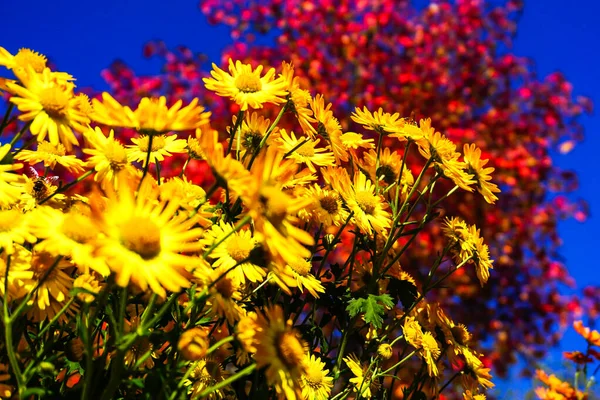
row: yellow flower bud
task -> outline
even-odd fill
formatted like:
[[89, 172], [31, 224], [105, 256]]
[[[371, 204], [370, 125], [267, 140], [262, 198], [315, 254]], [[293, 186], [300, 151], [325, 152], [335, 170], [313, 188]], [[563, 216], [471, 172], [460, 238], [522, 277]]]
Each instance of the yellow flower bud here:
[[196, 361], [204, 357], [208, 351], [209, 345], [208, 331], [200, 328], [192, 328], [192, 329], [185, 331], [180, 337], [178, 344], [178, 349], [184, 359], [191, 361]]
[[382, 358], [386, 360], [391, 358], [393, 354], [393, 349], [391, 348], [393, 347], [388, 344], [381, 344], [378, 348], [378, 353]]

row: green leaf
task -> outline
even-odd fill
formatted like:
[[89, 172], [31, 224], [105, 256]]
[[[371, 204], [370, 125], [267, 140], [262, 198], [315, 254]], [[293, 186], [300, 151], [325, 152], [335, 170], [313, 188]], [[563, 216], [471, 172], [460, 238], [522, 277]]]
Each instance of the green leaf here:
[[364, 313], [364, 320], [376, 328], [381, 328], [383, 321], [383, 317], [385, 314], [385, 308], [391, 308], [395, 305], [392, 297], [387, 294], [377, 295], [369, 294], [367, 298], [351, 299], [346, 309], [352, 318], [360, 313]]

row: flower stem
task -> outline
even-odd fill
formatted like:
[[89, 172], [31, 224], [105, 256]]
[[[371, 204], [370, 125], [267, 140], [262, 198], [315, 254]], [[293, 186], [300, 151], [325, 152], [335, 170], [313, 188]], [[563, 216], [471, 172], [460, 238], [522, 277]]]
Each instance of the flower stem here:
[[213, 386], [206, 389], [199, 394], [199, 398], [203, 398], [216, 391], [234, 382], [238, 379], [253, 372], [257, 367], [256, 363], [251, 365], [238, 372], [237, 373]]
[[49, 200], [57, 194], [65, 192], [72, 187], [85, 179], [91, 175], [94, 171], [95, 170], [89, 170], [74, 181], [66, 185], [59, 188], [53, 193], [39, 202], [40, 206], [44, 203]]

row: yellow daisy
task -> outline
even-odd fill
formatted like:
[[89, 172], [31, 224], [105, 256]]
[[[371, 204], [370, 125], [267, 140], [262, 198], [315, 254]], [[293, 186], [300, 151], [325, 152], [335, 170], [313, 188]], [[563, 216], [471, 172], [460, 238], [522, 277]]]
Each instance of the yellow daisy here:
[[206, 304], [209, 316], [215, 316], [218, 318], [225, 318], [231, 326], [243, 316], [243, 310], [239, 304], [243, 296], [240, 291], [241, 284], [230, 275], [226, 275], [226, 269], [221, 268], [212, 270], [209, 272], [202, 272], [200, 276], [196, 275], [204, 285], [208, 285], [216, 281], [209, 291], [210, 296]]
[[[214, 386], [227, 378], [230, 374], [224, 370], [222, 364], [212, 356], [210, 356], [200, 360], [194, 367], [193, 371], [189, 374], [189, 378], [182, 384], [189, 388], [187, 392], [191, 399], [200, 399], [199, 394], [208, 388]], [[229, 385], [213, 392], [209, 395], [202, 398], [210, 400], [225, 399], [225, 395], [228, 391]]]
[[108, 92], [102, 92], [102, 101], [92, 99], [93, 110], [92, 119], [97, 122], [110, 126], [136, 129], [139, 133], [151, 134], [162, 133], [170, 131], [182, 131], [193, 130], [208, 123], [211, 112], [204, 112], [205, 108], [198, 104], [198, 99], [194, 98], [191, 103], [182, 108], [183, 102], [179, 100], [169, 108], [166, 104], [166, 97], [154, 98], [145, 97], [141, 99], [136, 109], [134, 110], [117, 102]]
[[487, 389], [495, 386], [495, 384], [491, 382], [492, 377], [490, 373], [490, 368], [485, 368], [483, 362], [479, 359], [475, 353], [468, 349], [466, 349], [463, 353], [466, 362], [466, 366], [464, 372], [461, 376], [461, 381], [462, 385], [465, 390], [470, 390], [473, 392], [477, 391], [478, 387], [480, 386]]
[[489, 270], [493, 268], [493, 260], [490, 259], [489, 248], [484, 242], [484, 238], [480, 237], [480, 230], [475, 227], [477, 226], [473, 225], [469, 228], [474, 241], [475, 250], [474, 253], [474, 261], [476, 268], [476, 273], [482, 287], [488, 280], [490, 276]]
[[163, 161], [165, 157], [170, 157], [174, 153], [185, 153], [187, 144], [185, 140], [181, 139], [178, 139], [176, 135], [143, 135], [138, 138], [133, 138], [131, 139], [134, 144], [126, 146], [128, 158], [132, 161], [142, 162], [142, 166], [145, 167], [148, 157], [148, 153], [150, 141], [151, 139], [150, 164], [151, 164]]
[[327, 400], [333, 387], [333, 377], [328, 376], [329, 370], [325, 369], [325, 363], [323, 362], [316, 356], [311, 354], [307, 354], [304, 359], [305, 367], [305, 372], [302, 374], [301, 379], [302, 395], [305, 400]]
[[[31, 252], [18, 244], [14, 245], [12, 255], [5, 252], [0, 253], [0, 293], [4, 299], [5, 296], [12, 300], [17, 299], [26, 295], [34, 277], [34, 272], [31, 268]], [[5, 286], [8, 290], [8, 293], [5, 293]], [[7, 274], [7, 265], [8, 267], [8, 277]], [[10, 257], [10, 265], [9, 262], [9, 255]]]
[[36, 247], [55, 256], [70, 257], [73, 262], [82, 272], [89, 273], [90, 268], [103, 276], [108, 276], [110, 272], [105, 261], [94, 256], [95, 242], [99, 234], [97, 227], [89, 217], [75, 210], [65, 213], [49, 206], [40, 206], [33, 211], [29, 219], [29, 226], [33, 234], [42, 240]]
[[19, 200], [24, 190], [23, 184], [25, 180], [24, 176], [13, 173], [11, 171], [17, 170], [23, 167], [23, 164], [18, 163], [8, 164], [2, 164], [3, 160], [10, 151], [11, 147], [10, 144], [6, 144], [0, 147], [0, 208], [8, 208], [13, 204]]
[[370, 398], [378, 391], [380, 384], [373, 378], [374, 370], [370, 370], [367, 374], [368, 366], [360, 363], [360, 361], [353, 353], [347, 357], [343, 358], [344, 361], [354, 375], [355, 376], [348, 381], [353, 384], [353, 390], [358, 393], [360, 387], [360, 396], [366, 398]]
[[46, 56], [27, 48], [21, 48], [14, 56], [8, 52], [4, 47], [0, 47], [0, 65], [12, 70], [19, 69], [26, 69], [30, 66], [35, 73], [42, 73], [46, 66], [47, 60]]
[[317, 120], [313, 118], [311, 109], [309, 108], [309, 104], [312, 98], [308, 91], [300, 88], [299, 77], [294, 77], [294, 68], [291, 63], [283, 62], [281, 75], [287, 84], [288, 100], [288, 107], [295, 115], [303, 131], [313, 139], [316, 135], [316, 131], [312, 124], [317, 122]]
[[325, 288], [321, 284], [321, 283], [314, 275], [310, 273], [312, 268], [312, 262], [299, 258], [287, 265], [293, 270], [293, 275], [296, 281], [296, 285], [302, 293], [306, 289], [313, 297], [318, 298], [320, 293], [325, 293]]
[[495, 184], [491, 182], [491, 174], [495, 169], [491, 167], [485, 168], [484, 167], [489, 161], [489, 159], [481, 160], [481, 149], [477, 148], [474, 144], [469, 145], [465, 144], [463, 148], [464, 152], [464, 160], [467, 165], [467, 173], [473, 175], [476, 182], [477, 191], [482, 194], [487, 203], [493, 204], [499, 198], [493, 193], [499, 193], [500, 189]]
[[54, 169], [57, 163], [65, 167], [69, 171], [73, 173], [78, 173], [83, 172], [84, 162], [79, 159], [74, 155], [66, 155], [66, 149], [61, 143], [53, 144], [46, 141], [42, 141], [38, 143], [37, 151], [24, 150], [15, 156], [15, 159], [26, 162], [32, 165], [43, 162], [44, 167]]
[[210, 203], [206, 201], [206, 193], [203, 188], [189, 181], [185, 178], [173, 177], [162, 183], [159, 188], [160, 192], [160, 199], [178, 202], [180, 207], [192, 214], [192, 213], [199, 217], [198, 223], [203, 227], [207, 227], [212, 224], [209, 219], [213, 217], [213, 213], [209, 210], [212, 207]]
[[465, 169], [467, 165], [463, 162], [458, 161], [460, 154], [456, 150], [456, 145], [451, 141], [431, 126], [431, 119], [420, 121], [420, 127], [424, 134], [423, 138], [416, 142], [420, 152], [423, 157], [432, 161], [434, 166], [438, 168], [443, 173], [445, 177], [449, 178], [459, 187], [467, 191], [473, 191], [472, 185], [474, 184], [473, 175], [466, 172]]
[[390, 137], [394, 137], [402, 141], [410, 140], [413, 141], [418, 141], [424, 138], [425, 134], [423, 129], [428, 130], [430, 127], [430, 120], [420, 120], [420, 126], [417, 126], [416, 122], [405, 118], [402, 123], [399, 124], [397, 132], [391, 134]]
[[486, 396], [483, 394], [474, 394], [470, 391], [468, 390], [464, 393], [463, 394], [463, 400], [486, 400]]
[[321, 188], [317, 183], [302, 189], [299, 194], [303, 197], [311, 199], [311, 203], [304, 208], [298, 211], [298, 215], [301, 219], [307, 222], [311, 222], [317, 225], [323, 224], [324, 229], [333, 226], [340, 226], [347, 220], [349, 213], [343, 206], [342, 199], [337, 191], [328, 189]]
[[[233, 149], [240, 152], [240, 156], [244, 156], [246, 153], [253, 154], [259, 150], [259, 146], [266, 134], [266, 133], [270, 126], [270, 120], [265, 118], [256, 112], [253, 112], [246, 115], [240, 126], [239, 130], [234, 137]], [[271, 133], [271, 137], [277, 136], [278, 132], [278, 128], [276, 126]], [[233, 125], [235, 125], [237, 120], [237, 116], [233, 116]]]
[[392, 185], [397, 182], [399, 173], [402, 166], [402, 157], [396, 152], [387, 147], [385, 147], [378, 155], [376, 151], [372, 150], [365, 154], [361, 165], [368, 174], [372, 181], [378, 181], [386, 186]]
[[309, 103], [312, 110], [317, 121], [317, 133], [329, 142], [331, 149], [335, 156], [337, 162], [344, 161], [348, 161], [348, 151], [342, 140], [343, 135], [341, 126], [338, 120], [333, 115], [331, 110], [332, 104], [328, 103], [326, 107], [323, 96], [319, 94], [312, 99]]
[[119, 187], [119, 181], [128, 177], [134, 172], [134, 168], [129, 161], [127, 151], [123, 145], [114, 137], [114, 131], [111, 129], [107, 138], [100, 128], [96, 127], [95, 129], [89, 129], [83, 134], [90, 147], [82, 149], [84, 153], [90, 155], [87, 161], [88, 167], [93, 168], [96, 172], [94, 180], [101, 183], [101, 187], [105, 190], [108, 184], [115, 189]]
[[333, 166], [335, 163], [335, 157], [333, 153], [324, 148], [316, 148], [321, 139], [314, 140], [309, 138], [296, 138], [294, 132], [288, 133], [285, 129], [281, 129], [278, 141], [280, 151], [286, 154], [288, 158], [295, 160], [299, 164], [304, 163], [313, 173], [317, 172], [316, 166]]
[[421, 348], [419, 353], [426, 363], [429, 376], [432, 377], [438, 376], [439, 372], [437, 365], [437, 361], [441, 353], [439, 346], [436, 340], [430, 332], [425, 332], [421, 338]]
[[371, 236], [373, 230], [381, 234], [386, 234], [386, 230], [391, 226], [391, 214], [386, 209], [387, 204], [382, 196], [376, 194], [376, 187], [362, 172], [357, 171], [354, 176], [353, 182], [351, 182], [347, 172], [341, 168], [324, 170], [323, 174], [326, 181], [343, 196], [350, 211], [354, 212], [353, 219], [360, 231]]
[[99, 280], [97, 275], [92, 273], [84, 273], [76, 278], [73, 283], [73, 288], [77, 288], [86, 290], [77, 294], [77, 298], [81, 301], [85, 303], [91, 303], [95, 300], [96, 296], [94, 294], [98, 295], [105, 285]]
[[260, 245], [259, 241], [253, 236], [251, 231], [244, 229], [234, 232], [234, 226], [223, 221], [219, 221], [219, 223], [212, 225], [210, 229], [206, 231], [204, 237], [201, 242], [206, 248], [210, 247], [215, 243], [220, 243], [217, 247], [213, 249], [209, 256], [214, 261], [212, 266], [226, 271], [234, 267], [237, 263], [242, 263], [228, 273], [235, 281], [241, 284], [247, 282], [257, 282], [262, 281], [266, 274], [265, 270], [259, 266], [252, 263], [249, 259], [252, 251]]
[[358, 133], [352, 132], [346, 132], [341, 135], [341, 141], [344, 147], [349, 150], [351, 149], [355, 150], [359, 148], [372, 149], [374, 146], [374, 138], [364, 139], [363, 135]]
[[78, 108], [79, 103], [73, 92], [74, 85], [70, 82], [61, 80], [46, 67], [40, 74], [34, 72], [30, 66], [28, 70], [14, 71], [22, 85], [14, 83], [7, 83], [8, 87], [14, 95], [10, 100], [22, 113], [18, 118], [22, 121], [31, 121], [30, 132], [37, 137], [38, 142], [44, 140], [47, 136], [50, 143], [54, 145], [62, 143], [67, 151], [71, 151], [73, 145], [78, 145], [79, 143], [73, 131], [83, 132], [90, 121]]
[[272, 68], [262, 77], [263, 66], [259, 66], [253, 71], [251, 64], [242, 64], [239, 60], [234, 63], [233, 60], [229, 59], [229, 73], [222, 70], [213, 63], [212, 78], [202, 78], [205, 84], [207, 89], [216, 92], [218, 96], [228, 97], [239, 105], [242, 111], [246, 111], [249, 107], [255, 109], [262, 108], [265, 103], [281, 104], [285, 102], [286, 90], [287, 83], [281, 76], [274, 79], [276, 69]]
[[[33, 279], [27, 287], [28, 291], [32, 291], [37, 287], [31, 299], [28, 304], [33, 306], [28, 312], [28, 317], [36, 322], [40, 322], [46, 319], [50, 320], [55, 317], [68, 301], [70, 297], [69, 293], [73, 286], [73, 278], [64, 271], [71, 268], [74, 264], [61, 257], [57, 257], [49, 253], [34, 248], [33, 252], [30, 259], [31, 269], [34, 272]], [[78, 307], [74, 304], [64, 313], [60, 316], [59, 321], [66, 323], [69, 319], [69, 317], [74, 315]]]
[[365, 106], [362, 111], [357, 107], [351, 116], [351, 119], [358, 124], [362, 124], [365, 129], [376, 131], [380, 134], [385, 134], [397, 132], [400, 127], [405, 123], [400, 117], [399, 113], [392, 114], [388, 113], [384, 113], [381, 107], [374, 113], [371, 113]]
[[[153, 358], [158, 358], [159, 354], [154, 349], [154, 345], [146, 335], [137, 339], [126, 352], [123, 362], [127, 367], [132, 368], [136, 363], [150, 352], [150, 356], [140, 363], [138, 367], [140, 369], [150, 369], [155, 366]], [[140, 324], [140, 320], [139, 316], [135, 315], [129, 319], [125, 319], [124, 329], [125, 333], [135, 332], [138, 328]]]
[[38, 240], [31, 232], [27, 222], [29, 218], [25, 216], [22, 212], [17, 209], [10, 209], [6, 210], [0, 210], [0, 251], [10, 255], [14, 252], [14, 244], [34, 243]]
[[145, 180], [136, 198], [134, 194], [134, 188], [120, 188], [118, 193], [111, 193], [105, 210], [97, 213], [96, 217], [104, 235], [97, 239], [97, 256], [103, 258], [116, 276], [116, 283], [122, 287], [127, 287], [131, 281], [144, 291], [149, 287], [155, 293], [164, 298], [167, 290], [175, 292], [190, 285], [190, 270], [205, 267], [200, 257], [181, 254], [201, 250], [202, 244], [197, 241], [202, 234], [202, 229], [194, 227], [196, 220], [177, 213], [178, 205], [175, 201], [157, 201], [158, 194]]
[[259, 313], [256, 320], [257, 330], [256, 352], [254, 358], [259, 368], [266, 367], [265, 374], [269, 385], [274, 385], [279, 397], [291, 400], [302, 399], [301, 378], [305, 373], [306, 366], [304, 360], [308, 347], [298, 332], [292, 327], [293, 321], [285, 319], [282, 308], [278, 306], [270, 306], [265, 309], [264, 313]]

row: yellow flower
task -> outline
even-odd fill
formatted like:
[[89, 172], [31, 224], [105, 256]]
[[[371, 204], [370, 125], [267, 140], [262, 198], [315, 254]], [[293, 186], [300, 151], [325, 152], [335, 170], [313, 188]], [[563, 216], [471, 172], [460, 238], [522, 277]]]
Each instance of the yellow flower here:
[[370, 398], [378, 391], [380, 384], [373, 378], [374, 370], [368, 371], [368, 366], [360, 363], [360, 361], [353, 353], [347, 357], [343, 358], [344, 361], [355, 376], [349, 380], [353, 385], [353, 389], [355, 392], [359, 392], [360, 396], [366, 398]]
[[442, 172], [444, 176], [452, 180], [459, 187], [467, 191], [474, 191], [470, 185], [474, 184], [473, 175], [465, 172], [466, 163], [458, 161], [460, 154], [456, 150], [456, 145], [451, 141], [431, 126], [431, 119], [420, 120], [420, 127], [424, 134], [423, 138], [417, 141], [419, 151], [424, 158], [432, 161], [434, 166]]
[[210, 345], [209, 332], [205, 329], [199, 327], [195, 327], [187, 330], [182, 333], [178, 341], [177, 348], [183, 358], [189, 361], [196, 361], [202, 359], [206, 354]]
[[[257, 151], [270, 126], [270, 120], [265, 118], [256, 112], [253, 112], [246, 115], [234, 137], [233, 149], [240, 152], [240, 156], [242, 157], [248, 153], [253, 154]], [[276, 126], [271, 133], [271, 138], [278, 134], [278, 129]], [[233, 116], [233, 125], [235, 125], [237, 120], [237, 116]]]
[[314, 297], [318, 299], [320, 293], [325, 293], [325, 288], [321, 284], [321, 283], [314, 275], [310, 273], [312, 268], [312, 262], [299, 258], [287, 265], [293, 270], [293, 275], [296, 281], [296, 285], [302, 292], [304, 288]]
[[117, 190], [120, 180], [127, 179], [133, 174], [134, 170], [128, 159], [127, 150], [119, 141], [114, 138], [114, 131], [111, 129], [108, 137], [106, 137], [100, 128], [96, 127], [95, 129], [88, 129], [84, 134], [86, 140], [91, 147], [82, 149], [84, 153], [90, 155], [87, 161], [87, 165], [97, 171], [94, 178], [95, 182], [100, 182], [103, 190], [110, 186]]
[[331, 110], [332, 104], [330, 103], [325, 106], [325, 102], [323, 96], [319, 94], [312, 99], [309, 103], [312, 110], [317, 121], [317, 133], [327, 140], [328, 140], [332, 151], [334, 154], [337, 162], [348, 161], [348, 151], [342, 139], [342, 129], [340, 123], [333, 115]]
[[[10, 300], [21, 298], [26, 295], [34, 277], [34, 273], [31, 267], [31, 253], [23, 247], [17, 244], [13, 246], [13, 251], [10, 255], [10, 265], [9, 262], [9, 254], [5, 251], [0, 254], [0, 293], [4, 299], [5, 296]], [[8, 290], [8, 293], [5, 293], [5, 286]], [[8, 267], [8, 277], [7, 274], [7, 265]]]
[[467, 390], [463, 395], [464, 400], [486, 400], [486, 396], [483, 394], [473, 394], [471, 391]]
[[464, 349], [463, 354], [467, 365], [464, 368], [464, 372], [461, 376], [462, 385], [465, 390], [470, 390], [473, 392], [477, 391], [478, 386], [485, 388], [491, 388], [495, 386], [491, 381], [492, 377], [490, 373], [490, 368], [485, 368], [483, 363], [479, 359], [470, 349]]
[[[27, 287], [28, 291], [33, 291], [37, 286], [37, 289], [28, 304], [34, 306], [28, 312], [28, 317], [36, 322], [40, 322], [46, 319], [50, 320], [57, 315], [70, 298], [69, 293], [73, 286], [73, 278], [64, 271], [73, 267], [73, 264], [61, 257], [56, 257], [49, 253], [34, 249], [30, 259], [31, 269], [34, 272], [33, 279]], [[77, 311], [77, 307], [74, 303], [59, 317], [59, 321], [65, 323]]]
[[19, 200], [24, 190], [23, 184], [25, 178], [21, 175], [15, 174], [10, 172], [21, 168], [24, 166], [18, 162], [11, 165], [2, 164], [3, 159], [7, 156], [11, 148], [10, 144], [6, 144], [0, 147], [0, 208], [8, 208], [13, 204]]
[[0, 47], [0, 65], [12, 70], [19, 69], [26, 69], [30, 66], [35, 73], [42, 73], [46, 66], [47, 60], [46, 56], [27, 48], [21, 48], [14, 56], [8, 52], [4, 47]]
[[71, 151], [73, 145], [78, 145], [79, 143], [72, 130], [83, 132], [90, 121], [78, 108], [79, 102], [73, 92], [74, 85], [70, 82], [62, 80], [46, 67], [41, 74], [35, 73], [29, 66], [27, 71], [14, 71], [21, 82], [22, 86], [15, 83], [7, 83], [8, 87], [14, 95], [10, 100], [22, 113], [18, 118], [23, 121], [31, 121], [30, 132], [37, 137], [38, 142], [44, 140], [47, 136], [50, 143], [54, 145], [63, 144], [67, 151]]
[[414, 317], [406, 317], [402, 328], [404, 337], [407, 343], [416, 348], [420, 348], [422, 342], [423, 332], [421, 327], [418, 321], [416, 321]]
[[[378, 155], [375, 150], [371, 150], [365, 155], [361, 166], [367, 171], [372, 182], [378, 181], [386, 186], [392, 185], [398, 181], [398, 177], [402, 164], [402, 157], [396, 152], [391, 150], [386, 146]], [[405, 165], [405, 171], [409, 168]]]
[[185, 153], [187, 144], [185, 140], [181, 139], [178, 139], [176, 135], [143, 135], [138, 138], [133, 138], [131, 139], [134, 145], [128, 145], [126, 151], [130, 161], [135, 161], [142, 162], [142, 166], [146, 166], [150, 141], [151, 141], [150, 157], [149, 162], [151, 164], [163, 161], [165, 157], [170, 157], [174, 153]]
[[196, 129], [208, 122], [211, 112], [205, 112], [203, 107], [198, 105], [198, 99], [194, 98], [190, 104], [182, 108], [183, 101], [179, 100], [169, 108], [166, 104], [166, 97], [154, 98], [143, 97], [134, 112], [130, 107], [121, 105], [108, 93], [102, 92], [102, 102], [96, 99], [92, 100], [93, 109], [92, 120], [110, 126], [136, 129], [140, 133], [151, 134], [162, 133], [170, 131], [183, 131]]
[[[126, 353], [123, 361], [126, 366], [131, 368], [138, 363], [138, 361], [149, 353], [150, 353], [150, 357], [148, 357], [138, 365], [138, 369], [150, 369], [154, 367], [154, 362], [153, 358], [158, 358], [159, 354], [154, 349], [154, 345], [147, 336], [139, 337], [131, 346]], [[124, 329], [126, 333], [135, 332], [138, 328], [140, 324], [140, 318], [136, 315], [129, 320], [125, 319]]]
[[491, 174], [495, 169], [491, 167], [485, 168], [484, 167], [489, 161], [489, 159], [481, 160], [481, 149], [477, 148], [474, 144], [469, 145], [465, 144], [463, 148], [464, 152], [464, 159], [467, 165], [467, 173], [473, 175], [476, 182], [477, 190], [484, 198], [488, 203], [493, 204], [498, 198], [493, 194], [501, 191], [495, 184], [491, 183]]
[[316, 356], [311, 354], [306, 354], [304, 358], [305, 370], [301, 377], [302, 397], [306, 400], [328, 400], [333, 386], [333, 377], [328, 376], [329, 370], [325, 369], [325, 363], [323, 362]]
[[29, 225], [32, 233], [43, 241], [37, 245], [39, 249], [47, 252], [55, 256], [61, 256], [70, 257], [82, 272], [89, 273], [90, 268], [104, 276], [111, 274], [105, 262], [94, 255], [95, 247], [95, 241], [98, 236], [98, 229], [89, 217], [76, 211], [65, 213], [49, 206], [42, 206], [33, 211], [29, 219]]
[[383, 359], [386, 360], [391, 358], [393, 354], [393, 349], [391, 345], [386, 343], [380, 344], [377, 350], [378, 355]]
[[42, 141], [38, 143], [37, 150], [33, 151], [29, 150], [24, 150], [15, 156], [15, 159], [23, 161], [33, 165], [42, 162], [44, 163], [44, 167], [54, 169], [57, 163], [65, 167], [69, 171], [73, 173], [79, 173], [83, 171], [84, 162], [79, 159], [74, 155], [66, 155], [66, 149], [61, 143], [53, 144], [46, 141]]
[[477, 226], [473, 225], [470, 228], [472, 236], [474, 241], [475, 247], [474, 258], [474, 262], [476, 266], [476, 273], [482, 287], [488, 280], [490, 275], [489, 269], [493, 269], [493, 260], [490, 259], [489, 248], [484, 242], [484, 238], [480, 237], [480, 230], [475, 227]]
[[206, 306], [208, 310], [208, 314], [220, 318], [225, 318], [229, 324], [233, 325], [240, 319], [243, 314], [243, 310], [239, 304], [242, 299], [242, 295], [240, 291], [241, 285], [230, 275], [226, 274], [227, 269], [221, 268], [208, 271], [196, 273], [196, 277], [200, 284], [199, 287], [212, 285], [209, 290], [210, 297], [207, 301]]
[[266, 274], [265, 270], [259, 266], [254, 264], [249, 260], [251, 253], [255, 248], [260, 247], [258, 240], [254, 238], [250, 230], [240, 230], [233, 232], [234, 226], [223, 221], [219, 221], [219, 223], [212, 225], [210, 229], [205, 232], [205, 235], [201, 242], [206, 248], [210, 247], [215, 243], [220, 243], [208, 256], [216, 261], [213, 262], [213, 268], [220, 268], [226, 271], [229, 270], [239, 263], [240, 264], [227, 274], [239, 284], [243, 284], [247, 280], [251, 282], [257, 282], [262, 281]]
[[420, 120], [420, 128], [414, 121], [410, 121], [406, 118], [399, 124], [397, 132], [391, 134], [390, 137], [394, 137], [399, 139], [400, 141], [404, 141], [408, 140], [413, 141], [418, 141], [424, 138], [425, 133], [421, 127], [427, 130], [430, 128], [430, 120]]
[[7, 210], [0, 210], [0, 247], [1, 251], [9, 255], [13, 254], [15, 248], [14, 244], [34, 243], [38, 240], [30, 231], [27, 221], [28, 218], [20, 211], [16, 209], [9, 209]]
[[374, 143], [374, 138], [364, 139], [363, 135], [358, 133], [352, 132], [347, 132], [341, 135], [341, 141], [343, 145], [347, 150], [351, 149], [355, 150], [359, 148], [372, 149], [374, 146], [373, 141]]
[[380, 134], [385, 134], [397, 132], [399, 128], [403, 126], [404, 122], [400, 117], [399, 113], [392, 114], [388, 113], [384, 113], [381, 107], [374, 113], [372, 113], [364, 106], [362, 111], [357, 107], [351, 116], [351, 119], [358, 124], [362, 124], [365, 129], [376, 131]]
[[198, 223], [203, 227], [207, 227], [212, 224], [209, 219], [214, 215], [209, 209], [213, 206], [206, 200], [206, 193], [203, 188], [189, 181], [185, 178], [173, 177], [163, 182], [159, 187], [161, 199], [165, 200], [178, 202], [181, 208], [199, 217]]
[[254, 353], [257, 351], [256, 345], [260, 339], [259, 336], [259, 332], [261, 328], [258, 324], [258, 315], [254, 312], [248, 312], [246, 315], [242, 316], [235, 328], [235, 334], [236, 338], [241, 344], [245, 352]]
[[[211, 356], [199, 360], [187, 379], [183, 382], [184, 386], [188, 386], [188, 393], [191, 399], [200, 399], [199, 394], [203, 392], [206, 388], [212, 387], [226, 379], [230, 374], [224, 370], [220, 362]], [[228, 385], [215, 391], [203, 398], [210, 400], [222, 399], [226, 398], [225, 395], [228, 391], [229, 386]], [[192, 368], [193, 364], [188, 368]]]
[[249, 107], [255, 109], [262, 108], [265, 103], [281, 104], [285, 102], [286, 88], [286, 81], [281, 77], [274, 79], [275, 69], [272, 68], [262, 77], [263, 66], [259, 66], [253, 71], [251, 64], [242, 64], [239, 60], [234, 63], [233, 60], [229, 59], [229, 73], [222, 70], [213, 63], [212, 78], [202, 78], [205, 84], [207, 89], [215, 92], [222, 97], [228, 97], [239, 105], [242, 111], [246, 111]]
[[309, 104], [312, 98], [308, 91], [300, 88], [299, 77], [294, 77], [294, 69], [292, 63], [282, 62], [282, 73], [281, 75], [287, 84], [288, 98], [288, 107], [293, 112], [305, 134], [309, 135], [313, 140], [316, 134], [316, 129], [310, 124], [318, 122], [312, 116], [312, 112], [309, 106]]
[[202, 229], [194, 227], [196, 220], [177, 213], [178, 205], [175, 201], [157, 201], [158, 194], [145, 180], [136, 198], [133, 188], [120, 188], [118, 194], [111, 193], [105, 210], [95, 215], [104, 235], [97, 239], [97, 256], [104, 259], [112, 272], [116, 274], [116, 283], [122, 287], [127, 287], [131, 281], [144, 291], [149, 287], [155, 293], [164, 298], [167, 290], [175, 292], [190, 285], [190, 277], [189, 270], [196, 268], [207, 268], [201, 258], [182, 254], [201, 250], [202, 245], [196, 240], [202, 235]]
[[292, 326], [293, 322], [285, 319], [282, 308], [278, 306], [271, 306], [266, 308], [265, 313], [259, 313], [257, 317], [257, 334], [256, 351], [254, 358], [259, 368], [267, 367], [265, 372], [268, 384], [274, 386], [279, 396], [291, 400], [302, 399], [301, 378], [305, 371], [306, 366], [304, 360], [308, 347], [299, 334]]
[[347, 220], [349, 213], [343, 206], [341, 197], [336, 191], [321, 188], [317, 183], [301, 190], [300, 195], [311, 200], [311, 203], [299, 211], [298, 216], [303, 220], [307, 222], [311, 222], [317, 225], [323, 224], [324, 229], [333, 226], [340, 226]]
[[95, 300], [96, 296], [103, 288], [104, 284], [99, 281], [97, 276], [93, 274], [88, 273], [84, 273], [76, 278], [73, 283], [73, 288], [79, 288], [85, 290], [77, 294], [77, 298], [81, 301], [85, 303], [91, 303]]
[[422, 335], [421, 342], [421, 349], [419, 353], [426, 363], [429, 376], [432, 377], [438, 376], [439, 372], [437, 366], [437, 360], [441, 353], [439, 346], [436, 340], [430, 332], [426, 332]]
[[324, 148], [315, 148], [320, 141], [320, 139], [313, 140], [309, 138], [298, 139], [293, 132], [287, 133], [286, 129], [280, 129], [280, 137], [277, 141], [279, 145], [279, 149], [288, 156], [285, 157], [295, 160], [299, 164], [304, 163], [313, 173], [317, 172], [316, 166], [322, 167], [335, 165], [335, 158], [333, 153], [329, 152]]
[[391, 226], [391, 214], [385, 209], [387, 204], [382, 196], [376, 194], [376, 187], [362, 172], [358, 171], [355, 173], [353, 182], [351, 182], [347, 172], [343, 168], [330, 169], [323, 171], [324, 179], [337, 191], [343, 196], [350, 211], [353, 212], [353, 219], [361, 232], [370, 235], [372, 234], [373, 230], [381, 234], [386, 234], [386, 230]]

